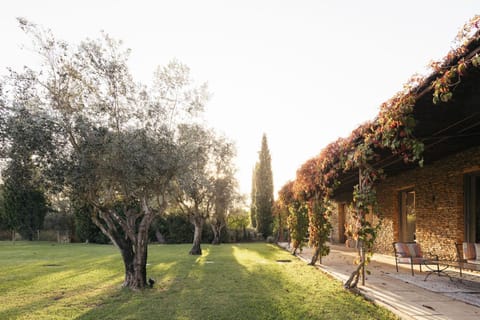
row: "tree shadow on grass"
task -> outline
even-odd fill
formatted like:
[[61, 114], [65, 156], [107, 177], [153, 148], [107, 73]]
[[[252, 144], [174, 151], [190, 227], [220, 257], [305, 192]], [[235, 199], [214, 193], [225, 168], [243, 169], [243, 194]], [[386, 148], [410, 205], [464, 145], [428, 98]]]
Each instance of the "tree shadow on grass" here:
[[[2, 252], [2, 257], [7, 259], [0, 270], [0, 299], [3, 303], [0, 307], [0, 319], [11, 319], [30, 318], [39, 319], [52, 316], [58, 312], [59, 317], [66, 314], [74, 314], [71, 309], [75, 309], [80, 301], [86, 300], [109, 287], [117, 285], [123, 278], [115, 271], [122, 267], [119, 255], [114, 253], [111, 247], [100, 247], [92, 245], [85, 247], [77, 245], [52, 246], [46, 243], [41, 244], [17, 246], [16, 248], [9, 247], [10, 252]], [[21, 251], [20, 255], [15, 255], [16, 251]], [[98, 281], [103, 282], [99, 285]]]
[[204, 256], [188, 256], [180, 246], [177, 254], [162, 254], [162, 250], [170, 250], [172, 247], [161, 247], [149, 249], [149, 253], [153, 255], [149, 273], [157, 278], [157, 283], [154, 288], [139, 292], [121, 290], [111, 297], [103, 300], [104, 304], [90, 310], [77, 318], [82, 320], [89, 319], [238, 319], [246, 320], [257, 319], [380, 319], [394, 318], [385, 312], [344, 290], [339, 282], [333, 280], [319, 271], [273, 245], [259, 244], [241, 244], [237, 245], [204, 246]]
[[[79, 267], [75, 268], [69, 267], [69, 270], [42, 272], [32, 277], [18, 281], [14, 280], [9, 280], [14, 284], [9, 284], [9, 289], [2, 292], [2, 301], [3, 307], [0, 307], [0, 319], [18, 319], [23, 317], [29, 318], [28, 314], [44, 314], [33, 319], [40, 319], [49, 314], [49, 310], [67, 309], [78, 304], [82, 301], [86, 301], [98, 293], [113, 287], [117, 290], [122, 279], [120, 275], [115, 273], [108, 275], [102, 274], [102, 270], [85, 270]], [[93, 278], [97, 273], [95, 272], [100, 272], [99, 283]]]
[[[183, 289], [188, 281], [189, 271], [197, 262], [201, 257], [188, 255], [188, 245], [163, 245], [161, 246], [150, 246], [147, 268], [147, 277], [151, 277], [155, 279], [156, 283], [152, 289], [146, 289], [139, 292], [135, 292], [128, 289], [122, 289], [110, 292], [108, 297], [103, 297], [104, 303], [80, 315], [77, 319], [172, 319], [171, 315], [175, 308], [175, 304], [176, 298]], [[166, 254], [160, 254], [165, 250], [170, 251]], [[204, 250], [204, 255], [208, 255], [208, 250]]]
[[[153, 288], [142, 292], [133, 292], [126, 290], [116, 299], [98, 308], [93, 309], [78, 318], [83, 320], [88, 319], [217, 319], [280, 319], [275, 315], [259, 318], [259, 310], [273, 302], [266, 299], [257, 299], [255, 294], [252, 300], [252, 289], [251, 284], [255, 283], [250, 272], [243, 267], [233, 256], [234, 249], [231, 245], [214, 246], [204, 245], [203, 256], [183, 256], [183, 252], [177, 257], [176, 264], [166, 268], [158, 268], [153, 262], [151, 266], [153, 276], [157, 272], [157, 282]], [[263, 292], [268, 292], [268, 288], [259, 286], [254, 291]], [[169, 265], [175, 261], [169, 260], [162, 260], [161, 265]], [[265, 310], [270, 310], [274, 307], [270, 305]]]

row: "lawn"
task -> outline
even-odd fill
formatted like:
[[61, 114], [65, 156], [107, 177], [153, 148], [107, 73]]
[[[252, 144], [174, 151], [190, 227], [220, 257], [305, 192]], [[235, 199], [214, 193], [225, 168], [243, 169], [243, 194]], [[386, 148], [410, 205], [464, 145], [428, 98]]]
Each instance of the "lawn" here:
[[[148, 275], [156, 280], [154, 287], [141, 292], [134, 292], [120, 288], [123, 276], [123, 268], [119, 252], [115, 247], [108, 245], [78, 244], [59, 244], [40, 242], [18, 242], [14, 245], [10, 242], [0, 242], [0, 319], [207, 319], [396, 319], [392, 313], [342, 289], [341, 284], [275, 246], [261, 243], [243, 244], [223, 244], [219, 246], [202, 245], [204, 252], [202, 256], [188, 256], [190, 245], [153, 245], [149, 246]], [[291, 260], [291, 262], [280, 262], [276, 260]]]

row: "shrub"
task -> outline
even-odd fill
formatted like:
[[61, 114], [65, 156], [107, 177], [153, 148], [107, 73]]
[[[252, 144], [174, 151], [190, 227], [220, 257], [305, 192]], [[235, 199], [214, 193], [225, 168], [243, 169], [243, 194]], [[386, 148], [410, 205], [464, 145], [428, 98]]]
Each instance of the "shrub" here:
[[74, 230], [75, 222], [75, 217], [72, 215], [64, 212], [60, 212], [50, 211], [45, 217], [43, 224], [43, 229], [48, 230], [64, 231], [69, 230], [71, 231]]
[[91, 212], [89, 207], [85, 205], [75, 209], [75, 234], [79, 241], [84, 242], [88, 241], [94, 243], [105, 244], [110, 242], [110, 240], [93, 222], [90, 217], [91, 216]]
[[193, 242], [194, 227], [186, 217], [182, 215], [178, 214], [167, 215], [166, 220], [167, 231], [165, 235], [165, 240], [166, 238], [167, 243], [188, 243]]
[[247, 229], [250, 223], [250, 219], [248, 211], [243, 210], [237, 210], [228, 216], [226, 221], [227, 225], [227, 229], [226, 236], [228, 237], [228, 241], [232, 242], [247, 241], [251, 240], [252, 238], [251, 232], [254, 232], [254, 229]]

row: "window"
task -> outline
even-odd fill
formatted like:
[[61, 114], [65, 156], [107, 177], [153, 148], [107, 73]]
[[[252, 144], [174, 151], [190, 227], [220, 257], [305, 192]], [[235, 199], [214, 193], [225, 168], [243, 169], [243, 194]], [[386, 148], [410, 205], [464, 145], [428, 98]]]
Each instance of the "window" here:
[[465, 206], [464, 204], [465, 212], [465, 241], [470, 242], [480, 242], [480, 172], [469, 174], [465, 175], [464, 182]]
[[416, 240], [416, 224], [415, 201], [415, 191], [411, 190], [406, 190], [400, 191], [399, 196], [400, 211], [399, 227], [400, 225], [399, 233], [400, 241], [405, 242], [412, 242]]

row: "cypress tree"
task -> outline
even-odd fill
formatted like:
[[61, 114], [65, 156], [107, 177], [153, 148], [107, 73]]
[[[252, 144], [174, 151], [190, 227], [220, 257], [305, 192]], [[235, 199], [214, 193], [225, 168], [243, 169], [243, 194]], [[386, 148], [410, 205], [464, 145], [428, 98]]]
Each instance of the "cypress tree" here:
[[257, 231], [262, 234], [265, 238], [272, 235], [273, 225], [273, 209], [274, 197], [273, 178], [271, 166], [271, 158], [268, 146], [266, 134], [263, 133], [261, 149], [259, 155], [259, 160], [256, 167], [255, 174], [255, 199], [253, 199], [255, 204], [256, 215]]

